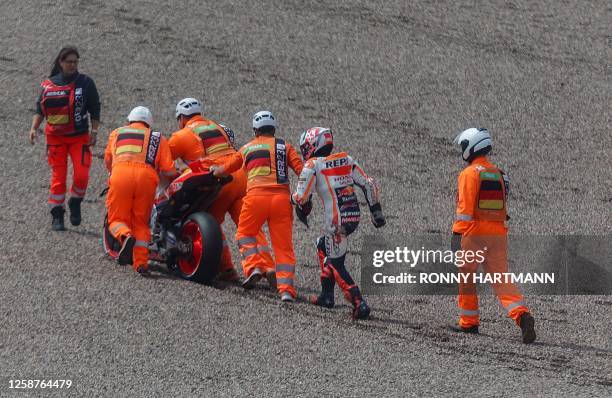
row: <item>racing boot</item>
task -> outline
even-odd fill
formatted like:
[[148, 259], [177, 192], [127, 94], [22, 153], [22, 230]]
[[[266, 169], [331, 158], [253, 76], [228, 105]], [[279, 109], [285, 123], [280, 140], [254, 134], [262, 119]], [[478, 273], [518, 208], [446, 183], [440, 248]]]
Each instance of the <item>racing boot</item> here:
[[347, 299], [350, 297], [350, 301], [353, 306], [352, 319], [367, 319], [370, 313], [370, 309], [365, 300], [361, 295], [359, 288], [357, 286], [353, 286], [348, 289]]
[[68, 201], [68, 206], [70, 210], [70, 221], [73, 226], [79, 226], [81, 222], [81, 203], [84, 198], [71, 197]]
[[328, 308], [333, 308], [335, 304], [334, 299], [333, 293], [329, 294], [322, 293], [318, 296], [311, 296], [310, 301], [312, 304], [323, 307]]
[[65, 211], [63, 207], [61, 206], [56, 206], [51, 209], [52, 221], [52, 230], [55, 231], [65, 231], [64, 220], [64, 215]]
[[522, 340], [524, 344], [529, 344], [533, 343], [536, 339], [536, 335], [534, 327], [535, 321], [531, 314], [528, 312], [524, 312], [519, 318], [519, 325], [521, 329]]
[[369, 318], [370, 313], [370, 309], [366, 302], [362, 297], [361, 300], [358, 305], [354, 308], [353, 313], [353, 319], [365, 319]]
[[333, 308], [335, 303], [334, 302], [334, 289], [335, 281], [332, 276], [331, 278], [321, 276], [322, 293], [318, 296], [313, 296], [310, 298], [310, 302], [315, 305], [327, 308]]

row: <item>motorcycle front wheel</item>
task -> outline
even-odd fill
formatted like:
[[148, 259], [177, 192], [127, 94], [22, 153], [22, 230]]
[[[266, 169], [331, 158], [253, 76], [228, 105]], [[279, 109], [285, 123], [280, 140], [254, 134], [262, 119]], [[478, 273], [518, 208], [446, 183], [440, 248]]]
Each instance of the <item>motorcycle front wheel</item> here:
[[179, 239], [182, 246], [187, 249], [181, 252], [177, 258], [178, 272], [181, 277], [185, 279], [201, 283], [210, 284], [218, 273], [223, 246], [221, 229], [214, 218], [209, 214], [201, 212], [197, 212], [189, 216], [182, 224], [179, 233]]

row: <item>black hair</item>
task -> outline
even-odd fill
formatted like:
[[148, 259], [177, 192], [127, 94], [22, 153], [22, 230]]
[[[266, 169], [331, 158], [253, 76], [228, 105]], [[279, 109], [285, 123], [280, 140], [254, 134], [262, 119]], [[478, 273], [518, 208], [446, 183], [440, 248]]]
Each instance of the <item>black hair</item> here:
[[177, 120], [179, 120], [181, 116], [185, 117], [185, 118], [189, 119], [197, 115], [200, 115], [201, 117], [201, 113], [197, 112], [198, 113], [195, 113], [188, 115], [179, 114], [177, 117]]
[[255, 132], [261, 134], [274, 135], [275, 133], [275, 127], [273, 126], [263, 126], [255, 130], [257, 131]]
[[487, 147], [482, 148], [477, 151], [470, 153], [470, 154], [466, 160], [470, 164], [476, 157], [480, 156], [484, 156], [488, 154], [492, 149], [492, 145], [485, 146]]
[[54, 62], [49, 77], [52, 77], [62, 72], [60, 62], [65, 60], [68, 56], [72, 54], [76, 55], [77, 59], [81, 58], [80, 57], [79, 53], [76, 47], [68, 46], [61, 49]]

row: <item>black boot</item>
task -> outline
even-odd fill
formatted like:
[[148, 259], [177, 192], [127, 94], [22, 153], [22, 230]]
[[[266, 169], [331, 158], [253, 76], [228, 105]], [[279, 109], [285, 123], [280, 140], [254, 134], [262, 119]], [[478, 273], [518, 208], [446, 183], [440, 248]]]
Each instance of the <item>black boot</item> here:
[[68, 206], [70, 210], [70, 221], [73, 226], [77, 226], [80, 225], [81, 221], [81, 203], [83, 199], [84, 198], [80, 198], [72, 197], [68, 200]]
[[61, 206], [56, 206], [51, 209], [52, 221], [52, 230], [55, 231], [63, 231], [65, 230], [64, 223], [64, 215], [65, 211], [63, 207]]
[[330, 293], [322, 293], [318, 296], [313, 296], [310, 298], [310, 302], [315, 305], [327, 308], [333, 308], [335, 304], [334, 300], [334, 296], [333, 293], [329, 294]]
[[119, 265], [124, 265], [133, 264], [133, 250], [136, 240], [133, 236], [129, 235], [123, 239], [122, 247], [119, 252], [118, 261]]
[[524, 344], [529, 344], [533, 343], [536, 339], [536, 335], [534, 326], [536, 322], [529, 312], [525, 312], [520, 316], [519, 321], [519, 325], [521, 329], [522, 340]]
[[359, 288], [356, 286], [352, 286], [348, 291], [348, 295], [350, 296], [350, 300], [353, 306], [353, 310], [352, 315], [353, 319], [367, 319], [370, 313], [370, 309], [365, 300], [361, 295]]
[[461, 333], [472, 334], [478, 334], [479, 332], [479, 326], [464, 327], [457, 325], [448, 325], [448, 330], [455, 332]]
[[353, 319], [366, 319], [369, 317], [370, 313], [370, 309], [365, 300], [361, 297], [358, 302], [354, 309], [353, 314]]
[[318, 296], [312, 296], [309, 301], [313, 304], [327, 308], [333, 308], [335, 304], [334, 301], [334, 291], [335, 281], [333, 277], [326, 277], [322, 275], [321, 277], [322, 293]]

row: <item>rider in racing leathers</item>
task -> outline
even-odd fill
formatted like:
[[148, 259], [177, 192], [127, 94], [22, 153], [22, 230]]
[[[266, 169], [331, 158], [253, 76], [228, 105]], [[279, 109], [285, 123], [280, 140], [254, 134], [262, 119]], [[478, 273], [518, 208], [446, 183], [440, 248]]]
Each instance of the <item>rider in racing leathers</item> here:
[[345, 258], [348, 244], [347, 237], [356, 230], [360, 219], [360, 209], [354, 189], [354, 184], [361, 188], [369, 205], [373, 224], [377, 229], [386, 224], [379, 201], [379, 190], [377, 185], [346, 152], [331, 153], [333, 148], [333, 133], [329, 128], [314, 127], [303, 132], [300, 139], [300, 147], [305, 163], [303, 170], [299, 177], [296, 191], [292, 196], [292, 202], [297, 205], [296, 210], [299, 219], [306, 223], [308, 214], [312, 208], [311, 200], [312, 190], [316, 190], [323, 203], [325, 211], [325, 234], [317, 239], [318, 258], [321, 269], [321, 278], [322, 292], [320, 296], [311, 298], [313, 304], [330, 308], [334, 307], [334, 291], [335, 281], [342, 289], [345, 297], [353, 306], [353, 318], [357, 319], [368, 318], [370, 310], [360, 291], [345, 266]]

